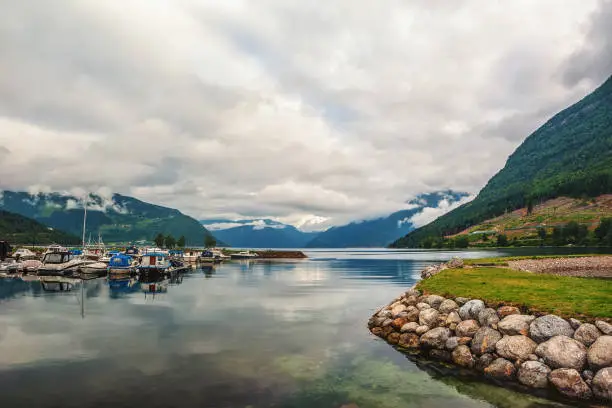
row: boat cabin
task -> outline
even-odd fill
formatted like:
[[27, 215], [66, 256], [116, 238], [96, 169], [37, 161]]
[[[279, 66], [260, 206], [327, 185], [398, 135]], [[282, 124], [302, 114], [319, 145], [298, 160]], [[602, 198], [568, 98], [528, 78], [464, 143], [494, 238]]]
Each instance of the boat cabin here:
[[43, 258], [42, 263], [46, 265], [53, 264], [62, 264], [71, 261], [75, 256], [71, 252], [67, 251], [56, 251], [50, 252], [45, 253]]
[[142, 255], [141, 263], [139, 267], [144, 268], [166, 269], [170, 267], [170, 262], [167, 254], [162, 253], [158, 252], [151, 253], [146, 253]]

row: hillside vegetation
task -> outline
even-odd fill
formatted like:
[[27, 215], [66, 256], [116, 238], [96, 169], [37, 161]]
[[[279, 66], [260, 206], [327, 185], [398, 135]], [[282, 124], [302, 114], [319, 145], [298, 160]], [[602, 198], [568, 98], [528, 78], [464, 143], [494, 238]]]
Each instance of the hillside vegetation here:
[[612, 192], [612, 76], [595, 91], [577, 103], [559, 113], [530, 135], [509, 158], [504, 168], [488, 182], [476, 199], [441, 217], [429, 224], [412, 232], [393, 243], [392, 247], [419, 247], [428, 239], [456, 234], [486, 220], [520, 208], [530, 208], [549, 199], [564, 196], [576, 198], [589, 198]]
[[7, 240], [11, 245], [20, 244], [24, 244], [45, 245], [55, 243], [67, 245], [79, 244], [80, 240], [77, 236], [66, 233], [62, 231], [52, 229], [36, 221], [20, 215], [0, 210], [0, 240]]

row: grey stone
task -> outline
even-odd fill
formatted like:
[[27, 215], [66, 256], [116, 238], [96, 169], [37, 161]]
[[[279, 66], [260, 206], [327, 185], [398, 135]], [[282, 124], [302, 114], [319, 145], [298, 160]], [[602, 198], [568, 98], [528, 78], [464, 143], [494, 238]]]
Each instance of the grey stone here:
[[517, 377], [520, 383], [532, 388], [546, 388], [548, 384], [548, 377], [551, 371], [551, 369], [546, 365], [536, 361], [527, 361], [521, 365], [518, 371]]
[[456, 325], [455, 332], [458, 337], [473, 337], [475, 333], [479, 330], [480, 326], [476, 320], [465, 320]]
[[446, 349], [451, 351], [458, 347], [459, 345], [459, 337], [453, 336], [454, 337], [449, 337], [445, 345]]
[[415, 322], [409, 322], [402, 326], [400, 330], [403, 333], [412, 332], [416, 332], [417, 327], [418, 329], [419, 324]]
[[446, 324], [448, 325], [453, 324], [457, 324], [461, 322], [462, 321], [459, 315], [456, 311], [453, 311], [449, 313], [446, 320]]
[[405, 296], [407, 297], [412, 296], [417, 297], [421, 296], [422, 292], [420, 290], [413, 288], [412, 288], [405, 292]]
[[446, 299], [439, 305], [438, 310], [441, 312], [439, 313], [443, 313], [447, 314], [459, 308], [459, 306], [454, 300], [450, 299]]
[[501, 320], [507, 316], [515, 314], [521, 314], [520, 310], [517, 307], [513, 306], [502, 306], [497, 309], [497, 313]]
[[574, 339], [582, 343], [588, 347], [594, 343], [597, 339], [597, 338], [601, 336], [601, 333], [595, 325], [587, 323], [580, 325], [576, 330], [574, 334]]
[[491, 327], [496, 328], [496, 326], [500, 320], [495, 310], [491, 308], [486, 308], [478, 314], [478, 321], [481, 326], [487, 326]]
[[555, 336], [547, 341], [538, 345], [534, 353], [542, 357], [547, 365], [552, 368], [571, 368], [580, 371], [585, 365], [587, 358], [587, 351], [585, 346], [581, 343], [573, 339], [566, 336]]
[[595, 324], [596, 326], [603, 334], [608, 335], [612, 335], [612, 324], [608, 323], [604, 321], [596, 321]]
[[475, 363], [475, 360], [468, 347], [464, 345], [460, 345], [455, 348], [452, 353], [452, 361], [456, 364], [463, 367], [470, 368], [474, 367]]
[[396, 317], [402, 312], [403, 312], [407, 310], [407, 308], [403, 303], [402, 305], [401, 303], [394, 306], [391, 311], [393, 316]]
[[594, 376], [594, 375], [593, 371], [589, 370], [584, 370], [582, 373], [582, 377], [586, 380], [592, 380]]
[[390, 319], [388, 318], [384, 320], [382, 326], [380, 327], [385, 327], [389, 326], [393, 323], [393, 319]]
[[476, 360], [475, 366], [479, 371], [483, 371], [487, 367], [495, 360], [495, 356], [494, 356], [490, 353], [485, 353]]
[[417, 327], [417, 329], [415, 331], [417, 335], [421, 335], [425, 333], [430, 330], [429, 326], [424, 325]]
[[471, 350], [473, 354], [480, 355], [491, 352], [495, 351], [495, 346], [498, 341], [503, 337], [498, 331], [488, 327], [481, 327], [475, 334], [473, 338], [471, 346]]
[[391, 311], [389, 310], [383, 310], [378, 313], [379, 318], [380, 317], [387, 318], [391, 318], [393, 315]]
[[598, 371], [595, 375], [592, 381], [592, 388], [593, 392], [597, 397], [608, 401], [612, 401], [612, 367], [607, 367]]
[[409, 306], [415, 306], [418, 302], [418, 297], [414, 296], [407, 296], [402, 302], [404, 305]]
[[429, 352], [429, 357], [436, 360], [447, 362], [451, 361], [451, 354], [448, 350], [431, 349]]
[[604, 335], [598, 338], [590, 347], [587, 354], [590, 367], [596, 370], [606, 367], [612, 366], [612, 336]]
[[522, 335], [527, 336], [529, 333], [529, 328], [531, 323], [535, 320], [535, 316], [515, 314], [512, 314], [505, 317], [499, 322], [497, 326], [499, 331], [506, 335]]
[[534, 354], [531, 354], [528, 356], [528, 360], [533, 361], [537, 361], [539, 360], [538, 356]]
[[449, 268], [457, 269], [458, 268], [463, 268], [464, 266], [464, 261], [460, 258], [454, 257], [448, 262], [447, 262], [446, 266]]
[[569, 321], [571, 327], [575, 330], [579, 328], [582, 324], [583, 323], [579, 320], [574, 318], [570, 318]]
[[506, 380], [511, 379], [514, 375], [516, 370], [514, 364], [507, 360], [503, 358], [497, 358], [487, 367], [484, 370], [485, 375], [491, 377], [499, 379]]
[[560, 368], [552, 371], [549, 375], [549, 380], [554, 387], [562, 394], [568, 397], [582, 399], [590, 399], [592, 396], [592, 391], [584, 381], [577, 370], [569, 368]]
[[470, 300], [469, 298], [461, 297], [457, 297], [456, 299], [455, 297], [455, 302], [459, 305], [461, 306], [468, 302]]
[[500, 356], [510, 360], [527, 360], [530, 354], [534, 353], [535, 350], [538, 345], [528, 337], [520, 335], [514, 336], [505, 336], [496, 343], [496, 352]]
[[446, 342], [451, 334], [450, 330], [447, 328], [439, 327], [430, 330], [424, 334], [420, 338], [420, 343], [422, 347], [431, 349], [432, 348], [442, 350], [446, 347]]
[[406, 311], [406, 319], [410, 322], [417, 322], [420, 312], [415, 306], [409, 306]]
[[538, 343], [544, 342], [556, 336], [563, 336], [572, 337], [574, 332], [569, 322], [556, 315], [547, 315], [535, 319], [530, 325], [530, 329], [529, 333], [531, 338]]
[[422, 325], [426, 325], [430, 327], [434, 327], [437, 326], [439, 313], [437, 310], [433, 309], [429, 308], [431, 309], [426, 309], [421, 311], [419, 315], [419, 324]]
[[430, 295], [426, 297], [425, 296], [424, 303], [428, 304], [433, 308], [437, 309], [440, 305], [445, 299], [444, 297], [437, 295]]
[[407, 348], [418, 348], [420, 344], [419, 340], [419, 336], [413, 333], [404, 333], [400, 335], [400, 336], [398, 344], [400, 347]]
[[475, 299], [469, 301], [459, 308], [459, 313], [460, 317], [464, 320], [473, 319], [478, 319], [478, 314], [487, 307], [482, 300]]
[[419, 311], [421, 311], [426, 309], [430, 309], [432, 307], [429, 304], [422, 302], [419, 303], [418, 302], [416, 306]]

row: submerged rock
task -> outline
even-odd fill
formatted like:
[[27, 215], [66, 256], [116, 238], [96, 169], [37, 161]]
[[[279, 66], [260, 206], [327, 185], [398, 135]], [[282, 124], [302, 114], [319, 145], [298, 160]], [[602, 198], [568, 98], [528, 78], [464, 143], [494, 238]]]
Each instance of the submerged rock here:
[[522, 335], [527, 336], [529, 333], [530, 324], [535, 320], [535, 316], [514, 314], [504, 317], [498, 324], [498, 330], [506, 335]]
[[452, 355], [452, 361], [456, 364], [463, 367], [469, 368], [473, 368], [475, 364], [475, 360], [468, 347], [464, 345], [459, 345], [453, 350]]
[[532, 388], [546, 388], [548, 384], [548, 377], [551, 371], [549, 367], [542, 363], [535, 361], [526, 361], [520, 367], [517, 376], [518, 380], [523, 384]]
[[556, 336], [566, 336], [572, 338], [574, 331], [569, 323], [569, 322], [556, 315], [547, 315], [535, 319], [530, 325], [529, 333], [531, 338], [538, 343], [544, 342]]
[[451, 361], [451, 356], [450, 352], [446, 350], [433, 349], [429, 351], [429, 357], [436, 360], [441, 361], [447, 362]]
[[612, 401], [612, 367], [608, 367], [600, 370], [596, 373], [592, 381], [592, 390], [596, 397], [606, 400]]
[[497, 309], [497, 313], [500, 319], [502, 319], [510, 315], [519, 314], [521, 314], [519, 309], [517, 307], [511, 306], [502, 306]]
[[596, 370], [605, 367], [612, 366], [612, 336], [605, 335], [597, 338], [597, 340], [592, 344], [588, 350], [588, 360], [589, 364], [592, 368]]
[[459, 313], [460, 317], [464, 320], [474, 319], [478, 319], [478, 314], [487, 307], [482, 300], [474, 299], [476, 300], [471, 300], [467, 302], [459, 309]]
[[597, 339], [597, 338], [601, 336], [601, 333], [595, 325], [586, 323], [579, 326], [576, 330], [574, 334], [574, 339], [581, 342], [587, 347], [593, 344]]
[[471, 349], [474, 354], [479, 355], [495, 351], [495, 346], [498, 341], [503, 337], [498, 331], [488, 327], [481, 327], [475, 334], [472, 340]]
[[529, 355], [533, 353], [538, 345], [528, 337], [520, 335], [514, 336], [505, 336], [496, 343], [496, 350], [498, 355], [511, 360], [528, 360]]
[[516, 370], [514, 364], [507, 360], [503, 358], [496, 358], [490, 365], [484, 369], [485, 375], [495, 378], [505, 380], [511, 379], [514, 375]]
[[421, 346], [432, 349], [433, 348], [442, 350], [446, 347], [446, 342], [450, 336], [451, 332], [448, 328], [439, 327], [431, 330], [422, 335], [420, 339]]
[[595, 324], [598, 329], [601, 330], [602, 333], [606, 335], [612, 335], [612, 324], [608, 323], [604, 321], [596, 321]]
[[585, 346], [581, 343], [573, 339], [566, 336], [556, 336], [536, 347], [535, 354], [543, 358], [547, 365], [553, 368], [571, 368], [577, 370], [581, 370], [585, 365], [587, 358], [587, 351]]
[[476, 320], [465, 320], [456, 325], [455, 332], [458, 337], [473, 337], [476, 332], [481, 328]]
[[579, 372], [577, 370], [569, 368], [560, 368], [552, 371], [549, 375], [549, 380], [559, 392], [566, 396], [573, 398], [586, 399], [590, 399], [592, 396], [592, 391], [582, 379]]

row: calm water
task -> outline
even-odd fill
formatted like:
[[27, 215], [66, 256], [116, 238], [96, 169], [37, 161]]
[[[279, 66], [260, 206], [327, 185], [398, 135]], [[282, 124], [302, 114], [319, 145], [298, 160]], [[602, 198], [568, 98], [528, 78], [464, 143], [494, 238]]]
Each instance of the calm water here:
[[458, 254], [465, 257], [483, 256], [479, 253], [371, 251], [309, 251], [310, 260], [291, 262], [255, 262], [227, 263], [210, 270], [194, 270], [171, 283], [166, 293], [145, 295], [140, 285], [112, 289], [104, 279], [85, 282], [83, 291], [77, 285], [72, 292], [52, 293], [43, 291], [39, 282], [0, 279], [0, 393], [3, 407], [103, 407], [338, 407], [352, 403], [360, 407], [544, 407], [560, 405], [467, 378], [437, 373], [421, 363], [417, 364], [369, 334], [365, 324], [371, 313], [419, 280], [419, 271], [426, 265]]

